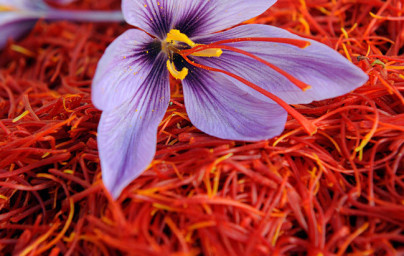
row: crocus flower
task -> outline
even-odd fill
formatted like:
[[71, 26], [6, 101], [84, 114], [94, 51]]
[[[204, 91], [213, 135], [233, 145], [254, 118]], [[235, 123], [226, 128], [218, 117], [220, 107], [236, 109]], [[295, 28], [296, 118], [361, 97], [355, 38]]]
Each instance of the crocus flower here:
[[[264, 140], [278, 135], [283, 131], [288, 112], [296, 117], [300, 116], [288, 104], [308, 103], [342, 95], [358, 87], [368, 80], [367, 75], [337, 52], [320, 43], [299, 37], [284, 30], [266, 25], [243, 25], [228, 30], [224, 30], [260, 14], [269, 8], [276, 0], [135, 0], [122, 0], [122, 8], [125, 20], [130, 24], [143, 30], [131, 29], [120, 36], [107, 48], [98, 65], [92, 86], [92, 100], [96, 107], [103, 111], [98, 128], [98, 145], [104, 184], [114, 198], [118, 197], [123, 189], [147, 167], [155, 154], [157, 129], [169, 104], [170, 97], [169, 74], [182, 81], [184, 99], [187, 113], [192, 123], [203, 132], [224, 139], [250, 141]], [[312, 132], [313, 128], [308, 125], [307, 129]]]
[[[107, 12], [103, 11], [69, 11], [56, 9], [49, 6], [42, 0], [0, 0], [0, 49], [4, 47], [8, 39], [12, 38], [12, 39], [16, 40], [32, 28], [37, 20], [42, 18], [46, 20], [61, 20], [84, 21], [122, 21], [122, 15], [120, 11]], [[68, 3], [60, 0], [57, 1], [60, 3]]]

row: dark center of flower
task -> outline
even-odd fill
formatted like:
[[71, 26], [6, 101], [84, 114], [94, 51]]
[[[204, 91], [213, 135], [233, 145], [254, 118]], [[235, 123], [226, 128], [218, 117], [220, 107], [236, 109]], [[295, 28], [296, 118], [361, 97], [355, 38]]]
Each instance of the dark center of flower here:
[[[166, 53], [168, 57], [167, 64], [167, 68], [173, 77], [177, 79], [184, 80], [188, 73], [188, 68], [184, 67], [179, 72], [174, 63], [174, 59], [178, 54], [181, 50], [190, 49], [194, 47], [200, 46], [202, 44], [197, 44], [192, 41], [188, 36], [182, 33], [178, 30], [172, 29], [167, 35], [166, 39], [162, 43], [162, 51]], [[194, 52], [190, 55], [201, 57], [220, 57], [223, 51], [219, 48], [210, 48]]]

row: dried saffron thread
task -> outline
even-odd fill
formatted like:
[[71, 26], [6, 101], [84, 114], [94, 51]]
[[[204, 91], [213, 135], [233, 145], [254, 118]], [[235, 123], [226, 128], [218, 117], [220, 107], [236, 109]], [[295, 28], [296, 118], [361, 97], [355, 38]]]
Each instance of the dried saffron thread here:
[[[273, 24], [318, 41], [326, 42], [344, 54], [342, 42], [354, 62], [369, 73], [370, 83], [346, 96], [296, 107], [301, 114], [312, 118], [321, 131], [309, 137], [294, 119], [287, 121], [283, 138], [273, 147], [275, 139], [267, 142], [247, 143], [220, 140], [199, 132], [187, 121], [180, 90], [176, 90], [176, 103], [170, 106], [164, 127], [160, 125], [155, 164], [125, 191], [119, 202], [126, 225], [119, 227], [101, 187], [96, 144], [94, 139], [99, 113], [90, 103], [88, 86], [97, 61], [105, 47], [124, 30], [123, 26], [96, 25], [92, 28], [84, 24], [62, 23], [38, 23], [33, 32], [16, 44], [38, 55], [31, 57], [8, 48], [0, 53], [0, 158], [9, 157], [9, 150], [23, 153], [8, 162], [1, 162], [1, 182], [35, 187], [50, 180], [36, 177], [36, 173], [50, 173], [64, 182], [75, 204], [74, 218], [64, 237], [44, 254], [60, 252], [60, 254], [110, 255], [129, 254], [136, 250], [139, 255], [168, 254], [183, 254], [183, 247], [171, 227], [164, 220], [169, 217], [183, 236], [191, 254], [295, 255], [311, 253], [315, 255], [351, 254], [356, 255], [393, 255], [402, 253], [404, 221], [402, 213], [403, 189], [403, 103], [376, 76], [381, 77], [401, 93], [404, 79], [403, 70], [388, 67], [400, 66], [403, 43], [398, 32], [403, 30], [404, 22], [375, 19], [368, 12], [378, 13], [381, 17], [401, 17], [402, 1], [392, 0], [382, 12], [378, 12], [385, 2], [373, 0], [336, 1], [308, 0], [302, 1], [280, 0], [273, 9], [249, 22]], [[46, 216], [42, 217], [40, 203], [32, 199], [33, 193], [0, 186], [1, 254], [16, 254], [23, 251], [55, 225], [60, 224], [37, 248], [41, 247], [56, 237], [62, 228], [59, 218], [67, 219], [70, 210], [67, 204], [58, 204], [67, 198], [61, 184], [54, 181], [54, 186], [37, 191], [45, 206]], [[196, 196], [207, 196], [206, 183], [210, 182], [212, 195], [217, 176], [217, 195], [230, 201], [241, 202], [263, 212], [266, 216], [260, 217], [239, 208], [221, 204], [207, 204], [203, 201], [184, 205]], [[65, 121], [69, 116], [65, 109], [75, 111], [77, 118], [33, 142], [25, 153], [18, 147], [29, 141], [26, 137], [38, 133], [40, 127]], [[70, 8], [87, 9], [107, 9], [120, 6], [120, 1], [103, 0], [99, 1], [76, 1]], [[364, 148], [361, 161], [355, 151], [375, 124], [375, 112], [370, 103], [375, 103], [379, 116], [378, 127]], [[11, 120], [26, 110], [22, 97], [28, 88], [33, 88], [27, 95], [29, 103], [40, 120], [36, 122], [30, 113], [14, 124]], [[353, 164], [357, 168], [363, 193], [359, 196], [353, 192], [357, 183], [353, 176]], [[319, 227], [308, 225], [307, 231], [299, 223], [313, 218], [313, 210]], [[67, 95], [81, 93], [79, 105], [70, 102]], [[215, 160], [230, 153], [234, 155], [210, 169]], [[69, 175], [94, 185], [89, 188], [71, 179]], [[75, 170], [73, 174], [62, 176], [53, 171]], [[52, 155], [42, 158], [43, 151], [52, 150], [64, 150], [68, 152], [53, 151]], [[153, 191], [153, 196], [136, 194], [139, 190]], [[57, 70], [57, 63], [62, 63], [54, 82], [49, 82]], [[287, 192], [291, 187], [296, 194], [290, 201]], [[349, 40], [345, 40], [341, 27], [349, 34]], [[313, 21], [326, 33], [321, 34]], [[61, 62], [51, 60], [59, 55]], [[84, 42], [80, 34], [88, 35]], [[292, 171], [289, 162], [297, 166]], [[369, 228], [360, 230], [366, 222]], [[124, 237], [117, 234], [118, 226]], [[363, 36], [369, 27], [369, 36]], [[319, 177], [319, 168], [325, 169]], [[172, 211], [161, 208], [168, 205]], [[172, 113], [181, 113], [172, 117], [168, 118]], [[355, 23], [359, 24], [349, 33]], [[301, 8], [308, 10], [303, 15]]]

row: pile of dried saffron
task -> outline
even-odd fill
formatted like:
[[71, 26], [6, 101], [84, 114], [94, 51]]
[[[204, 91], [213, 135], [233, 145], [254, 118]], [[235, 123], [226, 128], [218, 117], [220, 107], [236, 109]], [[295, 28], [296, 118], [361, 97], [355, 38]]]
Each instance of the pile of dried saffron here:
[[[403, 4], [401, 0], [280, 0], [269, 12], [249, 22], [274, 25], [322, 42], [337, 50], [369, 74], [369, 82], [354, 92], [342, 97], [306, 105], [295, 105], [296, 109], [319, 126], [319, 130], [313, 137], [306, 134], [296, 120], [290, 119], [282, 136], [268, 141], [250, 143], [221, 140], [202, 133], [190, 124], [184, 108], [181, 87], [173, 81], [171, 105], [159, 129], [156, 157], [149, 169], [129, 186], [115, 203], [102, 186], [96, 139], [96, 130], [100, 113], [90, 102], [90, 86], [97, 62], [107, 45], [130, 26], [119, 24], [98, 24], [57, 22], [50, 24], [39, 20], [33, 31], [22, 40], [10, 44], [0, 54], [0, 254], [39, 255], [337, 255], [404, 255], [404, 56], [404, 31]], [[108, 0], [98, 1], [82, 0], [68, 7], [84, 9], [110, 9], [119, 7], [119, 1]]]

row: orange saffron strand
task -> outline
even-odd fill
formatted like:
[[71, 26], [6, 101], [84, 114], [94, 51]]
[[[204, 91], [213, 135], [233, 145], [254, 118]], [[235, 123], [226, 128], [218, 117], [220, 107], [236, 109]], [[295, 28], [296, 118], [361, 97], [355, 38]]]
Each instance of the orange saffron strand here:
[[282, 75], [299, 88], [304, 91], [305, 91], [311, 88], [311, 86], [299, 80], [290, 74], [273, 64], [255, 55], [243, 50], [234, 47], [223, 45], [218, 46], [214, 44], [209, 44], [211, 45], [205, 45], [201, 46], [198, 50], [193, 51], [189, 53], [188, 50], [186, 55], [192, 54], [194, 52], [211, 48], [219, 48], [224, 49], [242, 54], [252, 58], [266, 65]]

